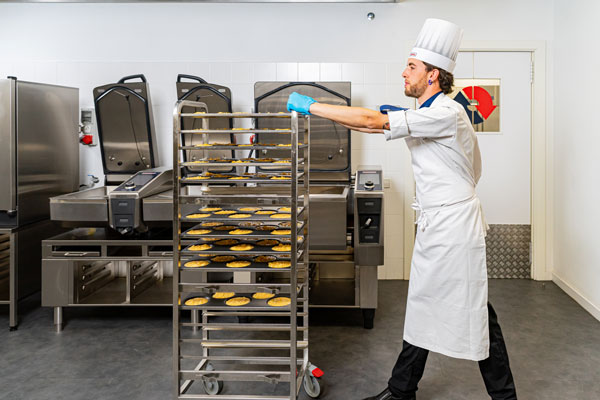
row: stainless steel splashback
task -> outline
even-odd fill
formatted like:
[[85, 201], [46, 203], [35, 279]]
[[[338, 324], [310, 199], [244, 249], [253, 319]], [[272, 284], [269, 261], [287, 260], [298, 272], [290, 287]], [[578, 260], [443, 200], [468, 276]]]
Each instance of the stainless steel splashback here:
[[[153, 116], [148, 83], [143, 75], [131, 75], [123, 78], [116, 83], [109, 84], [94, 88], [93, 92], [104, 171], [105, 175], [112, 176], [120, 174], [128, 176], [138, 171], [159, 166], [158, 155]], [[138, 77], [143, 82], [125, 82]]]
[[[207, 105], [208, 112], [213, 113], [225, 112], [227, 113], [232, 112], [232, 97], [231, 90], [224, 86], [208, 83], [200, 77], [189, 75], [179, 74], [176, 81], [177, 96], [178, 100], [188, 100], [201, 102]], [[204, 135], [190, 134], [185, 134], [182, 138], [182, 144], [186, 146], [193, 146], [197, 144], [203, 143], [205, 139], [207, 143], [232, 143], [234, 139], [233, 135], [213, 134]], [[184, 161], [192, 161], [209, 157], [230, 158], [234, 156], [233, 151], [224, 150], [222, 151], [209, 151], [198, 149], [200, 150], [185, 150], [183, 153]], [[225, 119], [217, 118], [208, 121], [210, 129], [233, 129], [233, 119]], [[186, 130], [195, 129], [202, 129], [202, 119], [182, 118], [182, 129]], [[182, 113], [193, 113], [201, 110], [194, 107], [187, 106], [182, 108]], [[209, 171], [232, 171], [231, 167], [214, 167]], [[188, 170], [202, 172], [203, 168], [186, 167]], [[182, 81], [182, 79], [194, 80], [196, 82], [190, 82]]]
[[49, 197], [77, 190], [79, 185], [78, 116], [79, 99], [78, 89], [66, 87], [21, 81], [14, 79], [0, 80], [0, 226], [21, 226], [28, 223], [49, 218]]
[[[311, 181], [350, 182], [351, 165], [350, 152], [351, 154], [350, 130], [332, 121], [312, 115], [310, 120], [311, 138], [311, 146], [310, 150], [311, 162]], [[260, 112], [287, 112], [286, 108], [287, 100], [290, 94], [295, 91], [311, 97], [320, 102], [337, 105], [350, 105], [351, 91], [351, 82], [256, 82], [255, 87], [255, 111]], [[289, 136], [277, 134], [258, 134], [257, 138], [262, 143], [289, 143]], [[281, 119], [267, 119], [261, 120], [258, 129], [267, 128], [272, 129], [283, 128]], [[271, 150], [263, 153], [260, 157], [285, 157], [285, 151]]]

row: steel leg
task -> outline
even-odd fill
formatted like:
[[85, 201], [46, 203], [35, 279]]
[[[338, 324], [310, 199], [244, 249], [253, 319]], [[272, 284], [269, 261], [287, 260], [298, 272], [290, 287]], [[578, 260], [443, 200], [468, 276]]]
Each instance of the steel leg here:
[[[199, 310], [195, 309], [193, 310], [191, 310], [191, 322], [195, 324], [197, 324], [199, 320]], [[192, 329], [194, 333], [197, 333], [198, 331], [198, 327], [194, 325]]]
[[362, 309], [363, 317], [363, 325], [365, 329], [373, 329], [374, 325], [374, 323], [375, 309], [370, 309], [364, 308]]
[[9, 286], [10, 284], [9, 295], [10, 302], [9, 309], [9, 330], [13, 331], [17, 329], [18, 319], [17, 313], [18, 299], [18, 282], [16, 260], [16, 254], [17, 238], [15, 234], [10, 234], [10, 271]]
[[59, 333], [62, 331], [63, 317], [63, 308], [61, 307], [54, 307], [54, 323], [56, 332]]

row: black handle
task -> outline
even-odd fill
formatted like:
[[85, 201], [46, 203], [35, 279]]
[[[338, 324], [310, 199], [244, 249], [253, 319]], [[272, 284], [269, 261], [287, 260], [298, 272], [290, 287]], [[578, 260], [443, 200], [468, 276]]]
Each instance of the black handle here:
[[181, 82], [181, 79], [184, 78], [197, 81], [200, 83], [205, 84], [208, 82], [199, 77], [191, 75], [185, 74], [178, 74], [177, 79], [177, 83]]
[[147, 82], [145, 76], [142, 74], [138, 74], [134, 75], [126, 76], [120, 79], [117, 83], [125, 83], [125, 81], [137, 78], [141, 79], [141, 81], [145, 83]]

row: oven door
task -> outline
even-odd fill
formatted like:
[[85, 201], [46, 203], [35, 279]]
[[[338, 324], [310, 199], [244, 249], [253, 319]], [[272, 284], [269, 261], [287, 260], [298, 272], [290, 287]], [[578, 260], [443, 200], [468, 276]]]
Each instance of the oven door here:
[[[350, 182], [351, 165], [350, 130], [339, 124], [321, 117], [311, 116], [310, 121], [310, 142], [311, 182]], [[260, 113], [267, 112], [273, 113], [287, 112], [286, 106], [289, 95], [293, 92], [298, 92], [311, 97], [320, 102], [329, 104], [350, 106], [351, 82], [256, 82], [255, 87], [255, 110]], [[259, 143], [277, 144], [289, 142], [289, 136], [274, 133], [265, 134], [259, 133], [257, 137]], [[286, 121], [275, 118], [271, 119], [261, 119], [258, 128], [279, 129], [283, 128]], [[279, 158], [289, 156], [289, 151], [277, 150], [264, 150], [255, 157]], [[304, 119], [299, 119], [299, 130], [303, 129]]]

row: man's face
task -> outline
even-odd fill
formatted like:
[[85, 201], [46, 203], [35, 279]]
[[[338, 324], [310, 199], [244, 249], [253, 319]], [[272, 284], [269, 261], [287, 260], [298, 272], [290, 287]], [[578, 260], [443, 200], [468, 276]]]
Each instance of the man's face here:
[[410, 97], [419, 98], [425, 91], [427, 87], [427, 71], [425, 65], [422, 61], [412, 58], [408, 58], [407, 65], [402, 75], [405, 80], [405, 95]]

